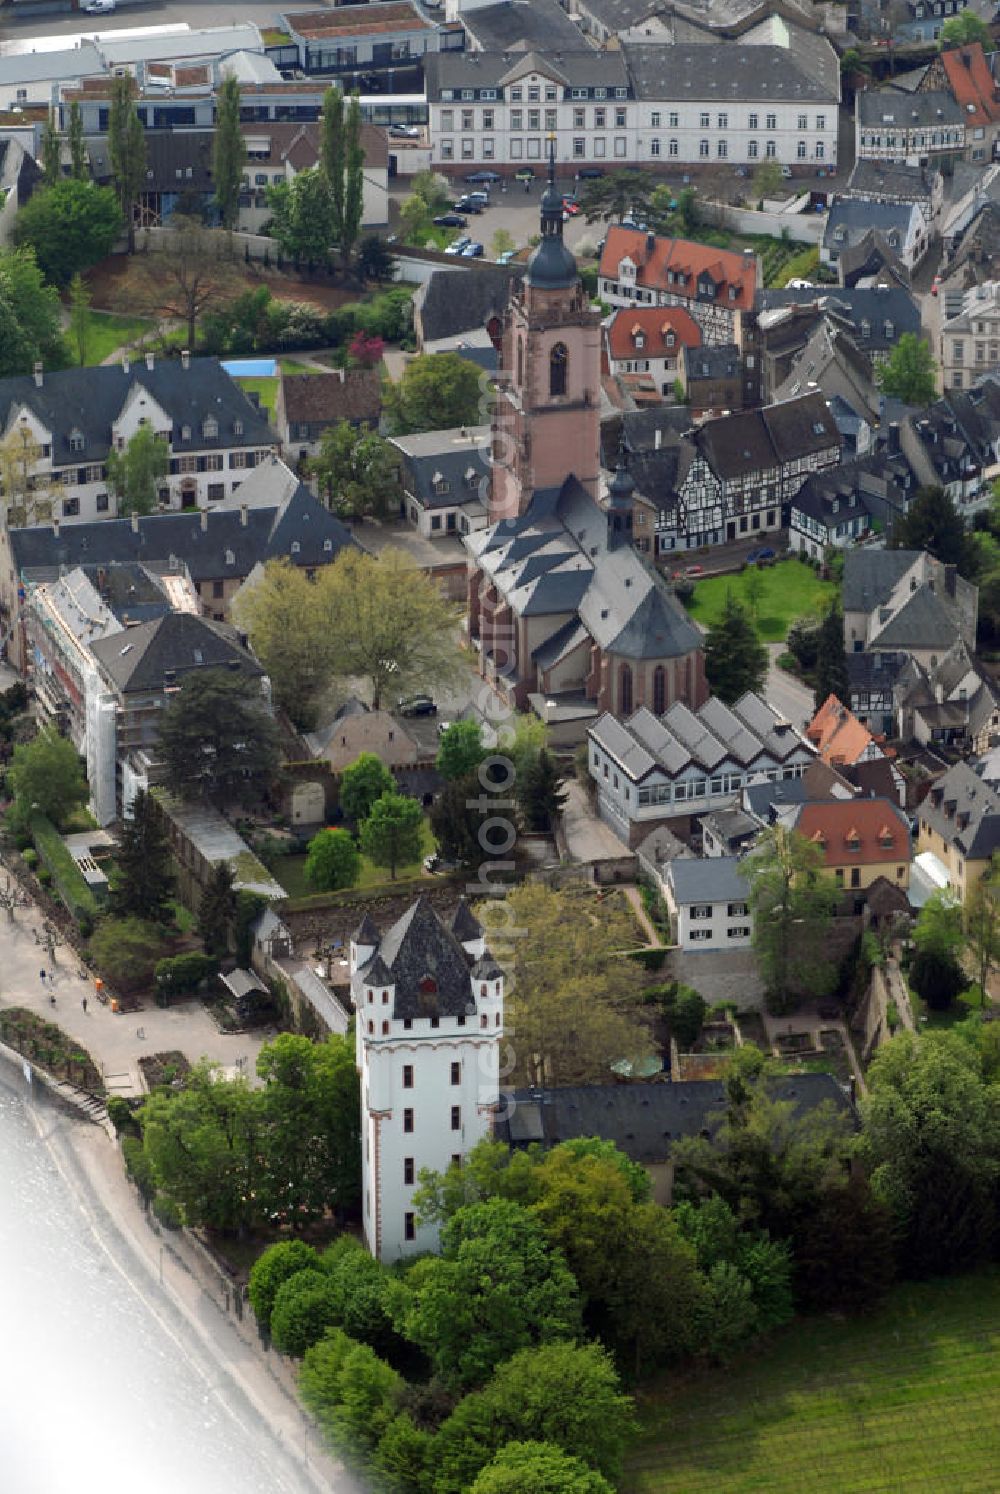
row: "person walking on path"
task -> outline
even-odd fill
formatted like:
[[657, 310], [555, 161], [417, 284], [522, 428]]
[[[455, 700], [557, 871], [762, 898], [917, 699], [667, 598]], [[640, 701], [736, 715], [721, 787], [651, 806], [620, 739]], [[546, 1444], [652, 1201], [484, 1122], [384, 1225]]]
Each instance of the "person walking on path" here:
[[87, 1014], [88, 1004], [87, 996], [85, 994], [81, 1000], [82, 1010], [85, 1015]]

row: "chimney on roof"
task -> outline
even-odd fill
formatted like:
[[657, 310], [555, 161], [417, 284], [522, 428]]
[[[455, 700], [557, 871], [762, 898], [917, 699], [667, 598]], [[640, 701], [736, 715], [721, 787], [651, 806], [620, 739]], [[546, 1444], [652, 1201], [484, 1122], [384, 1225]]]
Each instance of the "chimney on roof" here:
[[240, 526], [246, 528], [248, 525], [248, 504], [243, 502], [240, 506]]
[[33, 365], [33, 374], [36, 387], [41, 388], [43, 385], [43, 365], [41, 361], [35, 361]]
[[342, 367], [338, 370], [340, 378], [340, 381], [343, 385], [346, 381], [346, 370]]
[[182, 350], [181, 357], [182, 367], [184, 370], [188, 370], [190, 366], [190, 351], [186, 349]]
[[661, 449], [662, 443], [662, 428], [656, 428], [654, 436], [654, 450], [658, 450]]
[[128, 375], [130, 371], [130, 356], [126, 353], [122, 359], [122, 367], [124, 374]]
[[750, 247], [745, 247], [743, 250], [743, 256], [744, 266], [747, 268], [751, 267], [754, 263], [755, 259], [755, 251]]
[[54, 538], [58, 539], [60, 530], [60, 521], [58, 517], [53, 517], [52, 524]]
[[650, 256], [654, 252], [656, 243], [655, 236], [652, 232], [648, 232], [646, 240], [646, 246], [647, 252]]
[[135, 534], [139, 534], [140, 530], [139, 519], [139, 515], [138, 511], [133, 511], [131, 515], [131, 520], [132, 532]]
[[208, 508], [204, 506], [200, 508], [200, 526], [202, 532], [207, 532], [208, 524]]
[[148, 351], [145, 355], [146, 368], [151, 372], [154, 368], [154, 354]]

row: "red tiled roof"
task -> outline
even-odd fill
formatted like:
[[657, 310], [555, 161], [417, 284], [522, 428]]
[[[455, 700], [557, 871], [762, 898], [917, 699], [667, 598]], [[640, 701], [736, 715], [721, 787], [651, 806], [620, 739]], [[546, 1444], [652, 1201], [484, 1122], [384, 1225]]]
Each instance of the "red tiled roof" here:
[[941, 60], [950, 90], [965, 116], [966, 123], [981, 126], [1000, 119], [1000, 102], [997, 98], [996, 86], [981, 44], [977, 42], [941, 53]]
[[[757, 278], [756, 261], [737, 253], [678, 239], [648, 235], [642, 231], [613, 226], [608, 229], [599, 269], [601, 277], [617, 280], [619, 263], [627, 257], [636, 264], [636, 284], [644, 288], [668, 290], [691, 299], [696, 298], [698, 277], [707, 272], [715, 284], [717, 304], [741, 311], [749, 311], [753, 308]], [[676, 278], [671, 282], [667, 276], [672, 272]], [[736, 292], [731, 300], [730, 287]]]
[[823, 849], [826, 867], [908, 862], [910, 856], [910, 831], [905, 817], [897, 806], [885, 799], [856, 799], [812, 802], [801, 805], [795, 819], [795, 830]]
[[806, 731], [807, 738], [816, 748], [820, 758], [831, 765], [841, 764], [849, 766], [857, 762], [874, 740], [870, 732], [832, 693], [815, 714]]
[[[610, 356], [613, 360], [632, 359], [639, 352], [649, 357], [671, 352], [682, 346], [693, 348], [701, 345], [701, 330], [688, 311], [679, 307], [626, 307], [618, 310], [607, 328], [607, 339]], [[644, 340], [641, 350], [636, 343], [636, 333], [642, 334]]]

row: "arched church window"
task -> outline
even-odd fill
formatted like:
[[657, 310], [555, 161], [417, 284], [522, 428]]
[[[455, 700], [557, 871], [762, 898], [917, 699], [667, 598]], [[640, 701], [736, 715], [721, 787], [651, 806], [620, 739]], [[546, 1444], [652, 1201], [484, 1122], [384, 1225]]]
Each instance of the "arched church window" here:
[[566, 346], [562, 343], [556, 343], [551, 350], [549, 359], [550, 389], [550, 395], [555, 396], [565, 395], [567, 387], [567, 375], [568, 355]]
[[619, 669], [619, 714], [623, 716], [631, 714], [633, 709], [633, 691], [632, 672], [629, 665], [623, 663]]
[[518, 388], [523, 387], [524, 379], [524, 343], [523, 338], [517, 338], [516, 360], [517, 358], [516, 375]]
[[666, 709], [666, 670], [660, 665], [655, 668], [653, 678], [653, 713], [658, 716], [663, 714]]

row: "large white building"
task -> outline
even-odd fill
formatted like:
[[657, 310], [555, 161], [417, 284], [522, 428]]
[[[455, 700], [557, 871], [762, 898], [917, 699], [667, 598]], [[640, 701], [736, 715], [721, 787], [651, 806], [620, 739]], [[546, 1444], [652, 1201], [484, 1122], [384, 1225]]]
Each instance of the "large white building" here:
[[462, 901], [448, 927], [422, 897], [383, 935], [367, 915], [350, 942], [350, 965], [362, 1110], [363, 1228], [366, 1242], [374, 1257], [388, 1262], [437, 1246], [437, 1226], [418, 1224], [413, 1196], [422, 1168], [443, 1172], [490, 1133], [499, 1095], [499, 1052], [503, 1036], [504, 974], [486, 948], [484, 932]]

